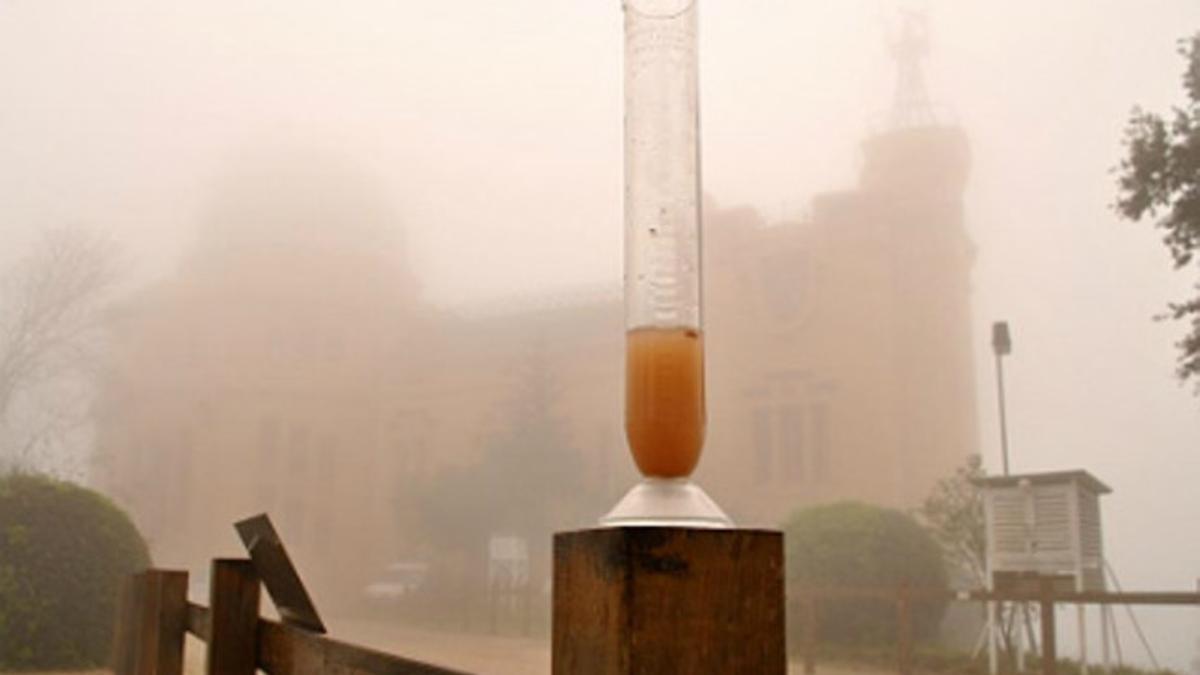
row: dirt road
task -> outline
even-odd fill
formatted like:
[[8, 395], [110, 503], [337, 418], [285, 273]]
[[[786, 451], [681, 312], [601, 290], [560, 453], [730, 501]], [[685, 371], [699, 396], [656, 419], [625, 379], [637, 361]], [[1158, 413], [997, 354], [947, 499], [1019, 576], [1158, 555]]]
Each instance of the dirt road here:
[[[330, 620], [330, 634], [340, 640], [374, 648], [406, 657], [482, 675], [548, 675], [551, 667], [548, 641], [527, 638], [448, 633], [404, 626], [363, 621]], [[189, 636], [185, 649], [188, 675], [204, 675], [204, 644]], [[819, 665], [818, 675], [885, 675], [882, 671]], [[26, 673], [22, 675], [109, 675], [108, 670], [70, 673]], [[798, 664], [791, 664], [788, 675], [798, 675], [802, 672]]]
[[[498, 637], [482, 635], [466, 635], [432, 631], [402, 626], [361, 621], [334, 621], [330, 625], [331, 634], [343, 640], [424, 661], [483, 675], [547, 675], [550, 671], [549, 641], [514, 637]], [[843, 666], [818, 666], [818, 675], [886, 675], [880, 671], [849, 669]], [[799, 675], [802, 671], [798, 664], [792, 664], [788, 675]]]

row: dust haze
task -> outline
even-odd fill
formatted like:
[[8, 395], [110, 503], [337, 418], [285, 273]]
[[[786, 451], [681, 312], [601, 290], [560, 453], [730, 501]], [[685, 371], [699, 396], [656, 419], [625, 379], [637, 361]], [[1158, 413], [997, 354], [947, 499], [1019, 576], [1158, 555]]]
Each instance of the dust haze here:
[[[550, 532], [592, 525], [637, 479], [622, 432], [622, 19], [618, 1], [410, 2], [9, 2], [0, 5], [0, 270], [17, 269], [55, 236], [100, 237], [108, 278], [84, 366], [67, 368], [4, 412], [4, 459], [89, 483], [129, 509], [159, 563], [205, 577], [209, 558], [239, 552], [232, 521], [265, 510], [273, 516], [321, 607], [368, 633], [392, 622], [519, 637], [535, 653], [547, 622]], [[1200, 398], [1173, 376], [1182, 326], [1152, 318], [1193, 291], [1194, 269], [1176, 272], [1152, 227], [1120, 221], [1111, 210], [1123, 128], [1133, 105], [1164, 111], [1183, 97], [1176, 41], [1200, 29], [1200, 6], [1190, 0], [1017, 2], [748, 2], [703, 2], [700, 57], [710, 431], [697, 478], [740, 524], [777, 525], [795, 508], [853, 497], [914, 509], [935, 482], [978, 453], [990, 474], [1001, 470], [991, 322], [1011, 325], [1014, 351], [1004, 362], [1013, 471], [1089, 470], [1115, 490], [1102, 501], [1107, 556], [1125, 588], [1192, 590], [1199, 575]], [[892, 132], [898, 69], [891, 50], [906, 11], [926, 15], [930, 53], [919, 64], [936, 128], [954, 131], [943, 181], [908, 223], [876, 196], [905, 188], [907, 148], [871, 143]], [[1200, 621], [1193, 609], [1138, 610], [1159, 661], [1182, 670], [1197, 655]], [[954, 237], [903, 243], [925, 221]], [[1148, 660], [1128, 632], [1128, 659]], [[525, 589], [489, 597], [497, 583]]]

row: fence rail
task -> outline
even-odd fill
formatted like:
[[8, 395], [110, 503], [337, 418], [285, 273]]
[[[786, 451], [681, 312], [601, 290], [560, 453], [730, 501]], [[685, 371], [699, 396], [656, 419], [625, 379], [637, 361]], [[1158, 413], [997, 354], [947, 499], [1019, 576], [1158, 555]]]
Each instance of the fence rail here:
[[340, 675], [468, 675], [461, 671], [427, 663], [340, 641], [308, 630], [259, 616], [259, 580], [249, 560], [214, 560], [209, 607], [186, 601], [187, 572], [152, 569], [133, 576], [123, 591], [114, 648], [113, 665], [116, 675], [182, 675], [185, 632], [193, 635], [207, 644], [207, 673], [214, 675], [252, 675], [258, 670], [274, 675], [310, 675], [316, 673], [336, 673]]
[[[903, 591], [913, 600], [938, 600], [1024, 602], [1037, 602], [1043, 599], [1043, 594], [1039, 591], [1014, 592], [1010, 591], [958, 590], [898, 586], [891, 587], [801, 587], [789, 590], [789, 597], [794, 599], [815, 596], [822, 598], [851, 598], [893, 600]], [[1200, 592], [1147, 591], [1143, 592], [1077, 592], [1051, 591], [1051, 598], [1055, 603], [1070, 604], [1149, 605], [1200, 605]]]
[[796, 587], [788, 590], [788, 607], [795, 609], [790, 619], [799, 621], [801, 638], [800, 651], [804, 673], [810, 675], [816, 674], [816, 656], [819, 627], [818, 608], [824, 602], [852, 599], [877, 600], [894, 604], [897, 618], [896, 649], [896, 671], [902, 675], [911, 675], [913, 668], [912, 604], [921, 601], [959, 601], [1031, 603], [1039, 606], [1042, 632], [1041, 668], [1043, 675], [1056, 675], [1058, 671], [1054, 605], [1153, 605], [1200, 606], [1200, 592], [1076, 592], [1057, 589], [1050, 577], [1037, 578], [1037, 588], [1001, 591], [975, 590], [954, 590], [912, 587], [903, 585], [895, 587]]
[[[123, 591], [115, 639], [113, 664], [116, 675], [183, 675], [184, 636], [188, 632], [206, 643], [208, 674], [252, 675], [258, 670], [274, 675], [333, 673], [340, 675], [468, 675], [460, 671], [340, 641], [287, 623], [259, 616], [260, 581], [251, 561], [239, 559], [213, 560], [209, 607], [187, 602], [187, 572], [152, 569], [133, 576]], [[800, 654], [805, 674], [815, 674], [819, 627], [818, 610], [822, 603], [851, 599], [871, 599], [893, 604], [896, 614], [896, 673], [912, 675], [914, 636], [912, 616], [914, 604], [932, 601], [1025, 602], [1040, 606], [1042, 638], [1041, 663], [1043, 675], [1057, 675], [1056, 629], [1054, 611], [1055, 604], [1144, 605], [1200, 606], [1200, 592], [1067, 592], [1055, 589], [1050, 579], [1043, 579], [1037, 591], [960, 591], [902, 586], [887, 588], [793, 587], [788, 598], [791, 617], [800, 627]]]

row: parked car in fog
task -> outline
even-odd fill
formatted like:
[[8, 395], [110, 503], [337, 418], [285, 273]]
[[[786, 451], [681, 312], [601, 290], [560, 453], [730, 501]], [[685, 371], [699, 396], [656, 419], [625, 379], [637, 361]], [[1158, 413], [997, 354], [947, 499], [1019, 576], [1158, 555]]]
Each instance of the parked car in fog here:
[[420, 588], [427, 578], [429, 567], [427, 563], [412, 561], [392, 563], [386, 567], [383, 575], [377, 580], [364, 587], [363, 594], [369, 602], [385, 604], [396, 601]]

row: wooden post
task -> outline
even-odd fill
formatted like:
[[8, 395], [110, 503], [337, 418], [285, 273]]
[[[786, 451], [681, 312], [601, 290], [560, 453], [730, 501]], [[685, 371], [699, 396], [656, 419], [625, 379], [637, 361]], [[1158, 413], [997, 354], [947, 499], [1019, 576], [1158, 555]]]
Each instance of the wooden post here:
[[898, 674], [903, 675], [912, 675], [912, 634], [911, 611], [911, 599], [909, 586], [906, 581], [898, 589], [896, 602], [897, 620], [897, 640]]
[[802, 648], [804, 671], [805, 675], [816, 675], [816, 659], [818, 624], [818, 595], [814, 592], [810, 592], [803, 595], [802, 616]]
[[183, 647], [186, 628], [187, 593], [187, 572], [151, 569], [131, 576], [123, 583], [118, 619], [114, 635], [113, 670], [116, 675], [183, 675]]
[[1086, 608], [1084, 604], [1080, 603], [1076, 605], [1077, 609], [1077, 631], [1080, 655], [1079, 661], [1080, 671], [1080, 675], [1089, 675], [1086, 621]]
[[[990, 600], [986, 603], [987, 611], [987, 623], [988, 669], [989, 675], [997, 675], [999, 671], [998, 666], [998, 644], [999, 620], [998, 603], [994, 600]], [[988, 589], [991, 590], [991, 584]]]
[[1111, 672], [1111, 661], [1109, 635], [1110, 623], [1109, 605], [1100, 605], [1099, 609], [1101, 636], [1102, 670], [1106, 675]]
[[210, 600], [211, 632], [207, 655], [207, 674], [212, 675], [255, 675], [257, 656], [257, 629], [259, 609], [260, 583], [251, 561], [247, 559], [217, 559], [213, 561], [210, 583]]
[[[1026, 666], [1026, 636], [1030, 636], [1031, 624], [1028, 604], [1024, 602], [1011, 603], [1014, 621], [1017, 625], [1014, 629], [1016, 671], [1020, 673], [1025, 672]], [[1028, 648], [1033, 649], [1034, 640], [1029, 637]]]
[[782, 534], [773, 530], [708, 530], [667, 527], [628, 527], [595, 529], [555, 534], [554, 547], [552, 670], [553, 675], [596, 675], [744, 673], [783, 675], [786, 670]]
[[151, 569], [137, 576], [137, 582], [142, 588], [137, 632], [136, 665], [134, 672], [138, 675], [183, 675], [183, 652], [186, 627], [187, 597], [187, 572]]
[[1042, 667], [1043, 675], [1057, 675], [1057, 666], [1054, 603], [1054, 579], [1048, 576], [1043, 576], [1039, 583], [1041, 614], [1042, 648]]

